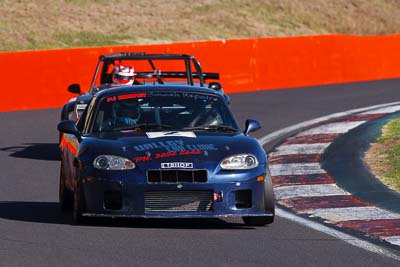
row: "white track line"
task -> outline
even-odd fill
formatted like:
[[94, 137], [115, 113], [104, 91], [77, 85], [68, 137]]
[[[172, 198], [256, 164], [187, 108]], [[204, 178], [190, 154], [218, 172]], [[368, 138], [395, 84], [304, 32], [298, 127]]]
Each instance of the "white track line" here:
[[365, 112], [361, 113], [361, 114], [366, 115], [371, 114], [371, 115], [375, 114], [379, 114], [390, 113], [396, 112], [400, 110], [400, 106], [389, 106], [391, 107], [386, 107], [378, 109]]
[[350, 195], [348, 192], [342, 189], [335, 184], [315, 184], [311, 185], [304, 185], [282, 186], [273, 189], [277, 200], [297, 197], [314, 197], [321, 196], [344, 195]]
[[386, 249], [372, 243], [349, 235], [329, 227], [323, 225], [323, 224], [307, 219], [298, 216], [276, 207], [275, 211], [277, 216], [287, 219], [307, 227], [323, 233], [338, 239], [355, 246], [366, 250], [375, 253], [397, 260], [400, 260], [400, 256], [399, 256], [392, 252]]

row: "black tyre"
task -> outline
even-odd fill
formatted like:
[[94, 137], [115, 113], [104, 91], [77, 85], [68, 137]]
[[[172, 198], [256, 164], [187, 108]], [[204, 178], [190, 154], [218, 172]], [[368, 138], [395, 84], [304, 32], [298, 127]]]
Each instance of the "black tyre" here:
[[84, 204], [83, 193], [79, 180], [76, 183], [74, 193], [73, 209], [72, 214], [73, 215], [72, 222], [74, 225], [78, 225], [83, 222], [83, 215], [82, 215], [84, 208]]
[[[274, 193], [273, 189], [272, 178], [270, 174], [269, 169], [267, 169], [266, 179], [265, 184], [265, 191], [264, 200], [265, 210], [275, 215], [275, 200]], [[271, 224], [273, 221], [274, 216], [273, 215]]]
[[60, 170], [59, 189], [59, 204], [62, 211], [68, 211], [72, 210], [73, 204], [73, 195], [71, 191], [65, 187], [65, 179], [64, 172], [62, 164], [61, 163]]
[[244, 224], [250, 226], [264, 226], [268, 224], [270, 224], [274, 222], [275, 212], [274, 195], [272, 181], [271, 175], [270, 174], [268, 169], [267, 171], [265, 183], [264, 204], [265, 211], [266, 211], [273, 214], [273, 216], [250, 217], [243, 217]]

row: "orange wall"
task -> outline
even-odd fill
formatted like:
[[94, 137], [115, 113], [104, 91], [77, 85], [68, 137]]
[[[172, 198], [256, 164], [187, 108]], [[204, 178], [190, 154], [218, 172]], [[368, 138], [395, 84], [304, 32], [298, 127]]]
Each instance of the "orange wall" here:
[[204, 71], [211, 72], [220, 72], [224, 90], [228, 93], [296, 87], [304, 86], [394, 78], [400, 77], [400, 35], [374, 36], [326, 35], [316, 36], [271, 38], [183, 43], [73, 49], [0, 53], [1, 92], [0, 111], [5, 111], [59, 107], [74, 95], [66, 91], [67, 86], [72, 83], [80, 83], [83, 88], [87, 88], [91, 80], [98, 57], [101, 54], [125, 51], [144, 51], [150, 53], [182, 53], [194, 55], [201, 63]]

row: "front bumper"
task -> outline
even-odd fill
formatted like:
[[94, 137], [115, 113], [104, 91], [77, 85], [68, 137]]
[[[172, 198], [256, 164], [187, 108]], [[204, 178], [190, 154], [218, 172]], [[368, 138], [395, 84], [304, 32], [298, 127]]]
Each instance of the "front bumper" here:
[[[253, 175], [250, 179], [244, 179], [243, 176], [239, 179], [231, 179], [226, 182], [182, 183], [172, 183], [164, 184], [141, 182], [133, 182], [126, 179], [107, 179], [83, 178], [81, 183], [84, 195], [84, 216], [109, 217], [170, 218], [213, 218], [263, 216], [273, 216], [272, 211], [266, 211], [264, 205], [265, 181], [257, 181], [257, 175]], [[207, 196], [202, 201], [210, 201], [206, 208], [193, 209], [193, 205], [196, 205], [195, 200], [191, 201], [190, 196], [194, 196], [199, 194]], [[182, 195], [187, 201], [189, 208], [180, 208], [178, 203], [174, 206], [176, 200], [176, 194], [180, 202], [179, 196]], [[156, 199], [156, 203], [150, 204], [148, 194], [153, 192], [158, 196], [168, 195], [164, 198], [160, 197]], [[161, 205], [163, 208], [155, 209], [153, 205]], [[168, 206], [168, 201], [173, 202]]]

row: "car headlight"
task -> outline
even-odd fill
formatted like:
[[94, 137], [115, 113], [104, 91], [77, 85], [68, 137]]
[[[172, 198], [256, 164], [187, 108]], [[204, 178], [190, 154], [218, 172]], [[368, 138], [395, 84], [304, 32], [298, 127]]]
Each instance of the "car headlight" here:
[[95, 158], [93, 164], [94, 167], [101, 170], [128, 170], [133, 169], [135, 168], [135, 164], [131, 161], [128, 159], [122, 157], [111, 155], [100, 155]]
[[240, 155], [236, 155], [228, 157], [221, 161], [220, 165], [222, 169], [227, 170], [237, 170], [250, 169], [254, 168], [258, 166], [258, 161], [256, 157], [254, 155], [250, 154], [238, 154]]

